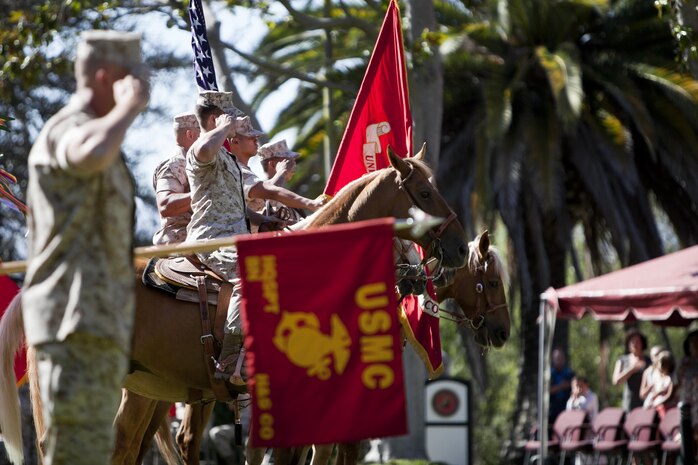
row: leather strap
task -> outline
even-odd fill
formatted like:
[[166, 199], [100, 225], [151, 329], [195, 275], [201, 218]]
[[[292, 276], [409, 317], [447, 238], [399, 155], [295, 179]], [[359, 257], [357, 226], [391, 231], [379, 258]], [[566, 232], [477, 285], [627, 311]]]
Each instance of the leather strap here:
[[222, 343], [224, 336], [224, 328], [227, 316], [227, 312], [234, 287], [230, 282], [224, 282], [221, 286], [218, 296], [218, 301], [216, 307], [213, 332], [215, 339]]
[[226, 386], [224, 381], [216, 378], [214, 365], [215, 361], [214, 338], [211, 329], [205, 278], [204, 276], [197, 276], [196, 280], [199, 296], [200, 313], [202, 326], [202, 331], [201, 342], [204, 346], [204, 362], [209, 376], [209, 380], [214, 394], [218, 400], [223, 401], [231, 400], [231, 396]]

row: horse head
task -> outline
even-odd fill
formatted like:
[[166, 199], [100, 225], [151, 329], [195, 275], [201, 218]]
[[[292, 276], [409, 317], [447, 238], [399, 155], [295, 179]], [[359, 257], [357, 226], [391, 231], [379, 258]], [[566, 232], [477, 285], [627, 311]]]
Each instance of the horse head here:
[[464, 239], [465, 233], [455, 214], [443, 198], [431, 181], [431, 172], [423, 162], [426, 144], [424, 144], [418, 154], [411, 158], [402, 159], [388, 146], [388, 155], [390, 163], [397, 173], [395, 181], [400, 192], [405, 194], [396, 196], [393, 206], [394, 210], [393, 217], [406, 217], [410, 208], [416, 207], [432, 216], [446, 218], [442, 224], [427, 231], [421, 237], [414, 237], [408, 232], [406, 236], [400, 237], [416, 242], [431, 256], [439, 259], [441, 266], [458, 268], [464, 265], [467, 252], [467, 247]]
[[507, 278], [506, 270], [495, 248], [490, 246], [488, 231], [485, 231], [469, 244], [469, 254], [467, 266], [456, 270], [449, 282], [443, 286], [436, 286], [437, 299], [439, 303], [448, 298], [454, 298], [463, 312], [463, 316], [475, 334], [475, 342], [484, 347], [502, 347], [509, 337], [510, 333], [510, 318], [504, 283]]

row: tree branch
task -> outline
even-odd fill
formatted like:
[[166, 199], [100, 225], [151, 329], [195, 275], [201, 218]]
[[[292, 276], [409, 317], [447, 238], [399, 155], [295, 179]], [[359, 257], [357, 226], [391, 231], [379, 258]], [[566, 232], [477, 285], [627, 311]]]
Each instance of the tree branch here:
[[[293, 8], [288, 0], [278, 0], [287, 10], [294, 19], [307, 29], [340, 29], [357, 28], [365, 32], [367, 35], [372, 36], [376, 34], [375, 25], [366, 21], [360, 19], [353, 16], [348, 16], [341, 18], [319, 18], [305, 14]], [[348, 13], [345, 8], [345, 13]]]
[[358, 89], [322, 79], [318, 79], [304, 73], [296, 71], [289, 67], [280, 66], [268, 61], [260, 59], [250, 54], [244, 52], [228, 42], [221, 41], [221, 44], [249, 62], [264, 70], [278, 75], [292, 77], [315, 85], [321, 88], [325, 87], [345, 92], [349, 94], [356, 94]]

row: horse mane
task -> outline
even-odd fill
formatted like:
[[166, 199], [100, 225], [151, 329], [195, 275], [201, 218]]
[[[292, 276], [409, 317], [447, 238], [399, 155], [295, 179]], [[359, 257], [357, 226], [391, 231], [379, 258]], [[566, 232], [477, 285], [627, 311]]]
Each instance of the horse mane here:
[[505, 285], [509, 282], [509, 277], [507, 269], [503, 264], [500, 253], [496, 246], [491, 246], [488, 248], [488, 252], [492, 259], [487, 261], [482, 265], [479, 252], [476, 242], [473, 241], [468, 243], [469, 250], [469, 254], [467, 262], [467, 266], [473, 275], [480, 266], [484, 266], [485, 271], [487, 271], [491, 261], [495, 273], [499, 275]]
[[341, 212], [352, 205], [370, 182], [382, 174], [383, 170], [379, 170], [364, 175], [350, 182], [340, 189], [325, 205], [309, 216], [300, 222], [293, 225], [292, 230], [296, 230], [303, 229], [309, 226], [314, 225], [330, 224], [334, 222]]
[[[389, 171], [395, 171], [395, 167], [389, 166], [388, 167], [372, 172], [366, 174], [348, 183], [343, 187], [321, 208], [306, 218], [290, 227], [291, 230], [300, 230], [312, 226], [335, 223], [341, 212], [352, 206], [369, 184], [375, 179]], [[422, 173], [431, 180], [433, 176], [433, 172], [424, 161], [413, 158], [407, 158], [403, 160]]]

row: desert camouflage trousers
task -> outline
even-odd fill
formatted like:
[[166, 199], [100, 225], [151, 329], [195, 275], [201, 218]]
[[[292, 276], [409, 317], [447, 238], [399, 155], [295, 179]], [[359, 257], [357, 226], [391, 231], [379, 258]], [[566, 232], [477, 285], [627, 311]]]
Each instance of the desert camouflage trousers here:
[[239, 277], [237, 263], [238, 257], [236, 248], [223, 248], [207, 254], [197, 254], [199, 260], [216, 273], [234, 286], [227, 312], [226, 324], [223, 331], [228, 334], [240, 335], [244, 334], [241, 321], [240, 305], [241, 303], [241, 281]]
[[113, 421], [121, 400], [121, 384], [128, 368], [128, 357], [112, 341], [83, 333], [74, 333], [62, 342], [48, 343], [37, 346], [37, 365], [47, 436], [45, 447], [45, 465], [109, 465], [114, 443]]

